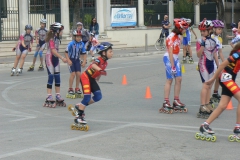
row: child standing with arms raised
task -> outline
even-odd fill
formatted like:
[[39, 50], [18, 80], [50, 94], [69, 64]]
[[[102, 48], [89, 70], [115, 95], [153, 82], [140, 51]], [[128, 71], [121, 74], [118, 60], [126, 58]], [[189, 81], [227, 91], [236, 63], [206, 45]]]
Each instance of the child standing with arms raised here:
[[[82, 41], [82, 36], [81, 31], [77, 30], [74, 30], [73, 32], [74, 40], [68, 44], [68, 45], [65, 51], [65, 56], [67, 59], [67, 60], [69, 67], [70, 74], [69, 83], [69, 89], [66, 97], [69, 98], [79, 98], [83, 97], [82, 93], [79, 87], [80, 82], [81, 68], [80, 59], [80, 55], [85, 55], [83, 56], [84, 58], [82, 64], [83, 67], [85, 67], [86, 61], [86, 53], [84, 44]], [[76, 84], [75, 93], [74, 95], [73, 87], [73, 83], [75, 76], [76, 78]]]

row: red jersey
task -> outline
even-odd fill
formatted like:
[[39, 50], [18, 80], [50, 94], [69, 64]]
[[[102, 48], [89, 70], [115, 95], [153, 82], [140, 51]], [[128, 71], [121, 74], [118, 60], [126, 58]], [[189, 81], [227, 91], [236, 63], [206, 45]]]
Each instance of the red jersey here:
[[100, 76], [101, 75], [100, 71], [98, 71], [92, 68], [92, 65], [95, 64], [99, 67], [102, 69], [100, 70], [105, 70], [105, 68], [106, 68], [108, 64], [106, 60], [105, 60], [101, 57], [97, 57], [99, 58], [95, 59], [93, 63], [87, 68], [85, 72], [86, 72], [87, 75], [95, 79], [96, 78]]
[[166, 46], [168, 50], [171, 46], [173, 49], [173, 54], [174, 54], [178, 55], [180, 51], [181, 40], [180, 40], [179, 36], [175, 33], [172, 32], [167, 38], [166, 41]]

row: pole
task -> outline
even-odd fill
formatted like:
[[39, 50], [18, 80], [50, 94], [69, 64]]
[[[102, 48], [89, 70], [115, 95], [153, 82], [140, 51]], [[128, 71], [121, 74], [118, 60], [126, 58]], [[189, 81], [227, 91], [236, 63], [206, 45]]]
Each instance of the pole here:
[[2, 42], [2, 25], [1, 14], [2, 16], [1, 9], [1, 5], [0, 8], [0, 23], [1, 27], [0, 32], [0, 42]]
[[147, 34], [145, 34], [145, 52], [148, 52], [148, 40], [147, 42], [148, 38], [147, 40]]
[[44, 12], [43, 16], [44, 14], [44, 19], [46, 19], [46, 9], [47, 11], [46, 4], [46, 0], [44, 0]]
[[234, 0], [232, 0], [232, 23], [234, 23]]

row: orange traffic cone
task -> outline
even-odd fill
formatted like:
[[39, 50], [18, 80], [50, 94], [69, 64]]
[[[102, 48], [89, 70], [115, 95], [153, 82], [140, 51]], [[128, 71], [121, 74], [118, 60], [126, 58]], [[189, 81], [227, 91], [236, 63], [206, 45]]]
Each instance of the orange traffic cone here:
[[127, 80], [126, 75], [123, 75], [122, 81], [122, 85], [127, 85]]
[[228, 104], [226, 109], [228, 110], [232, 110], [233, 108], [232, 101], [230, 99], [230, 102]]
[[147, 99], [151, 99], [152, 97], [149, 85], [146, 89], [145, 99], [146, 98]]

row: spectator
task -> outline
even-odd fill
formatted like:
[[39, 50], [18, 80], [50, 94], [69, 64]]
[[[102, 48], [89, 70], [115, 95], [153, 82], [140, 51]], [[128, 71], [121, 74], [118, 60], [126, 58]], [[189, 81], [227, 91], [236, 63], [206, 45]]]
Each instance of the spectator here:
[[92, 33], [94, 33], [96, 39], [98, 39], [99, 33], [99, 26], [97, 22], [96, 18], [92, 18], [91, 24], [89, 28], [89, 32]]

